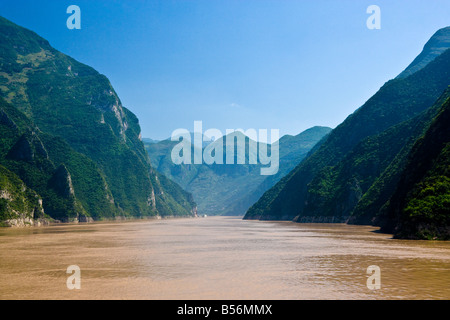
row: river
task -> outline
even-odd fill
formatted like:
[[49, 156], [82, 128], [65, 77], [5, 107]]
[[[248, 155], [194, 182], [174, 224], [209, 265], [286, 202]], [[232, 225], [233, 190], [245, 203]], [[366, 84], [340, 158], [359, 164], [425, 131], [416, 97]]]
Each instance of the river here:
[[[208, 218], [110, 222], [17, 229], [0, 228], [0, 299], [168, 299], [173, 300], [196, 299], [279, 299], [450, 299], [450, 242], [395, 240], [389, 235], [376, 232], [377, 228], [368, 226], [352, 226], [340, 224], [299, 224], [288, 222], [245, 221], [235, 217], [206, 217]], [[79, 289], [69, 290], [66, 281], [71, 274], [65, 272], [71, 264], [80, 268]], [[367, 268], [373, 265], [378, 266], [380, 289], [370, 290], [367, 285]]]

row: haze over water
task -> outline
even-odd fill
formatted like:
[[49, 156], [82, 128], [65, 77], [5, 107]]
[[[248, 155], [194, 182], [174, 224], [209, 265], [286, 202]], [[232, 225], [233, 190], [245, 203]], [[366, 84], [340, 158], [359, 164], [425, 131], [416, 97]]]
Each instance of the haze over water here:
[[[203, 219], [178, 219], [68, 225], [22, 229], [0, 229], [0, 299], [291, 299], [450, 299], [450, 242], [393, 240], [390, 235], [377, 233], [375, 227], [321, 224], [299, 224], [288, 222], [245, 221], [234, 217], [210, 217]], [[71, 265], [78, 265], [81, 269], [81, 290], [68, 290], [66, 268]], [[381, 268], [381, 290], [369, 290], [366, 285], [367, 275], [366, 270], [372, 264]]]

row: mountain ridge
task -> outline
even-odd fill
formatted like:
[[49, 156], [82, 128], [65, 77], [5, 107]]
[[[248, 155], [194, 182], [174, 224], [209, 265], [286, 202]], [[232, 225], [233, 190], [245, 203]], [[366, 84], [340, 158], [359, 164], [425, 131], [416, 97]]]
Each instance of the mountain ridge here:
[[398, 75], [397, 78], [404, 78], [420, 70], [430, 62], [440, 55], [445, 51], [450, 48], [450, 26], [448, 27], [442, 28], [437, 31], [436, 32], [425, 45], [422, 51], [405, 70]]
[[[0, 16], [0, 95], [7, 103], [33, 122], [34, 130], [40, 138], [51, 136], [45, 143], [48, 152], [62, 162], [53, 164], [57, 167], [82, 155], [88, 160], [89, 165], [95, 166], [105, 184], [98, 189], [106, 189], [111, 194], [107, 197], [113, 206], [112, 210], [95, 209], [95, 201], [91, 201], [90, 207], [98, 212], [92, 216], [98, 218], [148, 217], [176, 215], [195, 216], [196, 205], [191, 196], [169, 180], [159, 178], [153, 169], [140, 137], [141, 132], [138, 119], [131, 111], [124, 107], [107, 77], [94, 69], [52, 48], [48, 42], [34, 32], [21, 27]], [[89, 177], [83, 177], [82, 163], [74, 164], [72, 168], [68, 167], [76, 194], [84, 194], [84, 200], [89, 199], [89, 185], [80, 181]], [[44, 199], [44, 207], [51, 211], [49, 201], [55, 205], [57, 197]], [[72, 149], [69, 153], [75, 158], [63, 157], [58, 148]], [[79, 200], [75, 196], [75, 202], [79, 212], [85, 211]], [[20, 147], [26, 152], [26, 138]], [[78, 170], [78, 178], [74, 177], [74, 170]], [[55, 218], [67, 219], [59, 214]], [[173, 191], [175, 196], [170, 195], [169, 189]], [[27, 159], [15, 159], [22, 162]], [[41, 188], [40, 192], [47, 192]]]
[[[328, 138], [298, 166], [279, 182], [265, 193], [246, 213], [244, 219], [279, 220], [291, 220], [295, 219], [299, 222], [311, 222], [313, 217], [317, 217], [324, 221], [322, 213], [311, 211], [311, 205], [317, 203], [318, 199], [307, 198], [311, 196], [311, 181], [316, 180], [314, 184], [318, 186], [322, 184], [322, 189], [317, 189], [316, 193], [320, 198], [327, 197], [336, 190], [327, 184], [334, 179], [332, 175], [336, 173], [334, 167], [340, 164], [345, 157], [363, 140], [379, 134], [395, 125], [413, 118], [432, 106], [449, 84], [450, 50], [447, 49], [421, 69], [405, 78], [399, 77], [386, 82], [375, 95], [370, 98], [363, 106], [359, 108], [329, 134]], [[361, 195], [355, 194], [355, 198], [349, 212], [353, 211], [352, 206], [359, 201]], [[373, 182], [373, 178], [369, 184]]]
[[[245, 211], [257, 197], [285, 174], [303, 158], [316, 143], [332, 130], [327, 127], [317, 126], [306, 130], [296, 136], [286, 135], [280, 138], [279, 143], [280, 162], [279, 167], [279, 172], [273, 176], [260, 176], [261, 164], [249, 165], [249, 144], [250, 138], [239, 131], [232, 134], [246, 138], [246, 145], [245, 164], [237, 164], [236, 153], [233, 164], [226, 164], [226, 146], [227, 140], [226, 136], [211, 143], [223, 143], [223, 165], [209, 165], [203, 164], [195, 165], [192, 160], [190, 164], [174, 165], [171, 159], [171, 151], [178, 141], [165, 140], [155, 144], [151, 143], [146, 144], [147, 151], [155, 168], [193, 194], [199, 206], [199, 212], [211, 215], [221, 214], [228, 215], [243, 215]], [[261, 143], [256, 143], [258, 150]], [[267, 150], [272, 150], [268, 144]], [[256, 150], [255, 158], [259, 154]], [[221, 193], [220, 188], [225, 189]]]

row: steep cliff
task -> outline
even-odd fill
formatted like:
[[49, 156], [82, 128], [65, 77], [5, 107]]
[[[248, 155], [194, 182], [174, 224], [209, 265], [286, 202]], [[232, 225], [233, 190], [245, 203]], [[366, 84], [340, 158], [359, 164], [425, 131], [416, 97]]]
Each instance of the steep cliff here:
[[394, 233], [394, 237], [414, 239], [435, 239], [450, 240], [450, 94], [447, 94], [438, 115], [433, 120], [425, 134], [416, 141], [408, 157], [407, 162], [393, 195], [382, 211], [381, 221], [382, 231]]
[[[0, 17], [0, 96], [6, 100], [9, 111], [0, 112], [4, 130], [9, 130], [10, 137], [4, 147], [4, 161], [14, 162], [14, 172], [43, 197], [44, 208], [49, 215], [57, 219], [70, 220], [82, 216], [89, 216], [96, 219], [120, 217], [145, 217], [169, 214], [166, 209], [163, 214], [157, 209], [169, 206], [173, 211], [169, 215], [191, 215], [196, 206], [189, 194], [177, 194], [178, 200], [174, 199], [168, 191], [164, 197], [155, 196], [155, 189], [175, 188], [170, 181], [163, 186], [156, 177], [140, 138], [140, 129], [137, 117], [123, 106], [108, 79], [93, 69], [52, 48], [48, 42], [33, 32]], [[74, 202], [56, 192], [48, 180], [63, 163], [73, 184]], [[10, 113], [23, 114], [30, 124], [18, 129], [16, 120], [11, 117]], [[30, 170], [18, 167], [37, 167], [36, 174], [29, 175]], [[43, 179], [36, 179], [40, 174]], [[175, 206], [176, 202], [184, 205]], [[16, 131], [20, 133], [17, 138]]]
[[[431, 51], [440, 53], [430, 58], [421, 58], [417, 68], [410, 66], [409, 70], [416, 70], [407, 76], [398, 77], [388, 82], [372, 97], [329, 134], [325, 142], [277, 184], [266, 192], [246, 213], [246, 219], [305, 220], [315, 217], [338, 217], [340, 221], [349, 217], [364, 195], [407, 143], [424, 129], [417, 126], [414, 118], [419, 116], [433, 105], [450, 83], [450, 44], [447, 40], [448, 27], [435, 34], [424, 49], [423, 56], [429, 57]], [[439, 47], [439, 50], [429, 49]]]

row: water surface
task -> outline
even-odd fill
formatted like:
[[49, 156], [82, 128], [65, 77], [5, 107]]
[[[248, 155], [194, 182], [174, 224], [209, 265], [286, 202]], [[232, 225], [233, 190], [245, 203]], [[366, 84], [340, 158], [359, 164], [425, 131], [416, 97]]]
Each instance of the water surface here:
[[[377, 233], [374, 227], [333, 224], [299, 224], [288, 222], [245, 221], [232, 217], [207, 217], [209, 218], [160, 220], [69, 225], [22, 229], [0, 229], [0, 299], [291, 299], [450, 299], [450, 242], [395, 240], [389, 235]], [[71, 265], [78, 265], [81, 270], [81, 290], [68, 290], [66, 268]], [[366, 270], [372, 264], [381, 268], [381, 290], [368, 290], [366, 283], [368, 277]]]

